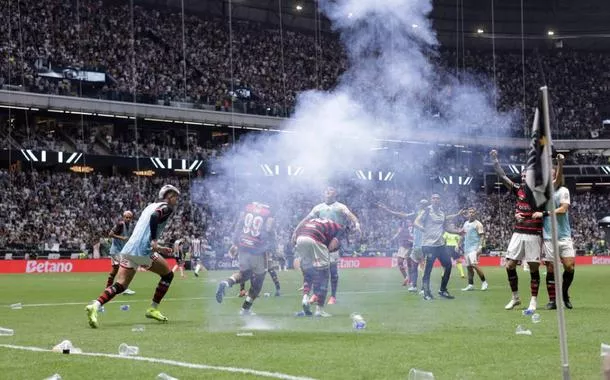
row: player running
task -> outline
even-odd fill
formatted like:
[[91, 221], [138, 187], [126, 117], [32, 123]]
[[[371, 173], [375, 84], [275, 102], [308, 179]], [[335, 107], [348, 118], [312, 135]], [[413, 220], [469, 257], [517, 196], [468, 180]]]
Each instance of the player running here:
[[[129, 238], [133, 231], [134, 223], [132, 223], [133, 219], [133, 213], [130, 211], [125, 211], [121, 220], [116, 223], [108, 235], [112, 240], [109, 254], [111, 261], [112, 268], [107, 280], [106, 287], [108, 287], [112, 285], [119, 269], [120, 258], [119, 254], [125, 243]], [[125, 295], [134, 295], [136, 292], [130, 289], [125, 289], [123, 293]]]
[[302, 301], [303, 311], [296, 314], [298, 316], [308, 316], [312, 315], [309, 305], [311, 303], [316, 303], [316, 310], [313, 316], [324, 317], [332, 316], [324, 311], [324, 306], [327, 294], [331, 262], [331, 253], [337, 251], [340, 245], [340, 239], [344, 231], [343, 226], [329, 219], [315, 218], [304, 222], [295, 233], [297, 243], [295, 248], [295, 252], [300, 261], [300, 265], [304, 274], [307, 273], [313, 280], [313, 288], [314, 294], [311, 300], [304, 295]]
[[240, 282], [250, 280], [250, 288], [240, 311], [240, 315], [255, 315], [251, 309], [254, 301], [259, 295], [262, 288], [266, 273], [266, 254], [275, 250], [276, 237], [274, 227], [274, 218], [272, 214], [271, 206], [262, 203], [252, 202], [247, 205], [244, 211], [240, 215], [232, 245], [229, 251], [231, 257], [239, 256], [239, 272], [218, 284], [216, 295], [217, 302], [222, 303], [226, 288]]
[[470, 291], [474, 289], [474, 272], [476, 271], [482, 283], [481, 288], [484, 291], [488, 289], [488, 285], [483, 271], [479, 268], [478, 259], [481, 254], [484, 240], [484, 229], [483, 225], [476, 217], [476, 210], [472, 207], [468, 209], [468, 219], [464, 224], [462, 229], [463, 233], [461, 240], [463, 246], [465, 261], [467, 267], [468, 277], [468, 285], [461, 290], [466, 291]]
[[[292, 243], [296, 244], [297, 235], [296, 234], [305, 223], [314, 218], [323, 218], [328, 219], [338, 224], [343, 228], [347, 228], [349, 222], [360, 237], [361, 235], [361, 228], [358, 218], [351, 212], [347, 206], [341, 203], [336, 200], [338, 192], [334, 187], [328, 186], [324, 193], [325, 201], [315, 206], [310, 212], [297, 226], [292, 236]], [[331, 296], [328, 301], [329, 305], [335, 304], [339, 277], [338, 273], [339, 251], [330, 251], [330, 268]]]
[[159, 275], [160, 280], [156, 288], [151, 306], [147, 309], [145, 316], [165, 323], [168, 319], [158, 309], [159, 304], [167, 292], [173, 279], [174, 275], [163, 255], [168, 255], [172, 253], [172, 248], [159, 246], [157, 242], [177, 204], [180, 193], [178, 189], [171, 185], [164, 185], [158, 193], [159, 201], [150, 204], [143, 210], [131, 236], [120, 252], [120, 267], [117, 274], [117, 281], [103, 291], [96, 301], [86, 307], [89, 324], [93, 329], [99, 326], [97, 315], [98, 308], [113, 299], [116, 295], [121, 293], [127, 288], [134, 277], [139, 266], [148, 267], [148, 270]]

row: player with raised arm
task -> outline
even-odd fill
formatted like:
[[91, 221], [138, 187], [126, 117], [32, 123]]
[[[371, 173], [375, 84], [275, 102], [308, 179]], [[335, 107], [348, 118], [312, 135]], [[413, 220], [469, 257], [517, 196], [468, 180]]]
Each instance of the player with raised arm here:
[[435, 193], [431, 197], [431, 205], [426, 208], [423, 212], [419, 213], [414, 223], [414, 227], [423, 232], [422, 243], [422, 250], [425, 257], [425, 266], [424, 273], [422, 278], [424, 291], [423, 300], [432, 300], [433, 298], [430, 288], [430, 278], [434, 263], [438, 259], [441, 263], [444, 270], [438, 295], [443, 298], [448, 299], [455, 299], [448, 291], [447, 286], [450, 278], [452, 267], [452, 263], [451, 258], [448, 254], [445, 245], [445, 241], [443, 236], [445, 231], [457, 233], [448, 223], [457, 216], [463, 213], [463, 209], [458, 214], [447, 215], [441, 207], [441, 199], [440, 195]]
[[246, 298], [242, 305], [240, 315], [255, 315], [251, 310], [254, 301], [259, 295], [262, 288], [266, 273], [266, 254], [275, 250], [276, 237], [271, 206], [257, 202], [251, 202], [246, 206], [244, 211], [240, 214], [232, 245], [229, 251], [231, 257], [239, 256], [239, 272], [218, 284], [216, 295], [217, 302], [222, 303], [226, 288], [234, 285], [242, 280], [250, 280], [250, 287]]
[[[134, 227], [133, 218], [133, 213], [128, 210], [123, 213], [122, 219], [115, 224], [109, 234], [111, 241], [111, 245], [109, 253], [111, 260], [112, 268], [107, 280], [106, 287], [108, 287], [112, 285], [119, 269], [120, 259], [119, 254], [125, 243], [131, 235]], [[131, 295], [135, 294], [135, 291], [126, 288], [123, 293], [125, 295]]]
[[[568, 189], [564, 186], [560, 186], [554, 192], [553, 199], [557, 221], [557, 229], [559, 256], [564, 268], [562, 283], [562, 294], [565, 307], [569, 309], [573, 308], [569, 295], [569, 289], [574, 277], [575, 253], [572, 240], [570, 223], [569, 219], [570, 193]], [[548, 210], [542, 213], [543, 219], [543, 259], [547, 268], [546, 284], [549, 297], [549, 302], [546, 306], [547, 309], [556, 309], [555, 281], [554, 272], [554, 249], [552, 239], [551, 222]], [[562, 155], [557, 155], [557, 168], [554, 168], [553, 173], [554, 179], [557, 174], [562, 173], [563, 161], [564, 159]], [[561, 182], [555, 181], [556, 185], [561, 185]]]
[[303, 310], [296, 315], [299, 316], [308, 316], [312, 315], [309, 305], [311, 303], [316, 303], [316, 310], [313, 316], [324, 317], [329, 317], [330, 315], [323, 310], [327, 295], [331, 261], [331, 253], [338, 250], [340, 246], [340, 239], [345, 230], [342, 225], [328, 219], [320, 218], [314, 218], [302, 224], [299, 229], [295, 232], [297, 243], [295, 249], [296, 256], [299, 258], [301, 267], [304, 273], [310, 273], [313, 280], [313, 293], [312, 300], [308, 300], [305, 294], [302, 301]]
[[488, 289], [488, 285], [483, 271], [479, 268], [478, 259], [481, 254], [484, 241], [484, 229], [483, 225], [476, 217], [476, 210], [472, 207], [468, 209], [468, 219], [464, 224], [462, 229], [464, 234], [461, 237], [461, 242], [463, 246], [465, 261], [467, 267], [468, 277], [468, 285], [461, 290], [466, 291], [470, 291], [474, 289], [474, 272], [476, 271], [482, 283], [481, 288], [483, 291]]
[[491, 150], [490, 155], [496, 172], [504, 184], [517, 198], [516, 205], [514, 231], [508, 246], [506, 256], [506, 269], [509, 283], [512, 293], [511, 299], [504, 309], [510, 310], [521, 303], [518, 291], [518, 277], [516, 269], [519, 261], [526, 261], [530, 271], [530, 283], [531, 297], [528, 310], [533, 312], [537, 307], [537, 299], [540, 281], [539, 264], [541, 258], [542, 232], [542, 213], [531, 205], [525, 189], [526, 185], [525, 180], [526, 174], [524, 169], [521, 174], [521, 184], [516, 184], [508, 178], [499, 163], [496, 150]]
[[157, 242], [177, 204], [180, 193], [178, 189], [171, 185], [165, 185], [160, 190], [158, 195], [159, 201], [150, 204], [143, 210], [131, 236], [120, 252], [121, 260], [116, 282], [103, 291], [96, 301], [86, 307], [89, 324], [92, 328], [97, 328], [99, 324], [97, 316], [98, 308], [111, 300], [118, 294], [122, 293], [129, 285], [136, 273], [137, 268], [141, 266], [146, 267], [150, 271], [159, 275], [160, 279], [154, 294], [151, 306], [147, 309], [145, 316], [165, 323], [168, 319], [158, 309], [159, 304], [167, 292], [173, 279], [174, 275], [163, 255], [168, 255], [172, 254], [172, 248], [159, 246]]
[[413, 266], [417, 271], [417, 264], [411, 257], [413, 245], [413, 228], [411, 219], [418, 213], [405, 213], [391, 210], [386, 205], [379, 203], [378, 207], [386, 212], [404, 219], [400, 224], [399, 228], [395, 235], [391, 239], [391, 241], [398, 240], [399, 246], [398, 251], [396, 255], [397, 259], [397, 266], [403, 278], [403, 286], [410, 285], [409, 289], [417, 286], [415, 281], [415, 285], [412, 285], [412, 280]]
[[[310, 212], [296, 227], [291, 239], [293, 244], [296, 244], [296, 234], [305, 223], [314, 218], [323, 218], [328, 219], [340, 225], [344, 228], [348, 228], [348, 223], [352, 225], [357, 234], [361, 237], [361, 227], [358, 219], [349, 209], [346, 205], [337, 201], [337, 192], [336, 188], [329, 186], [324, 193], [325, 201], [315, 206]], [[330, 268], [331, 296], [328, 301], [328, 304], [335, 304], [339, 277], [338, 273], [339, 255], [339, 250], [330, 252]]]

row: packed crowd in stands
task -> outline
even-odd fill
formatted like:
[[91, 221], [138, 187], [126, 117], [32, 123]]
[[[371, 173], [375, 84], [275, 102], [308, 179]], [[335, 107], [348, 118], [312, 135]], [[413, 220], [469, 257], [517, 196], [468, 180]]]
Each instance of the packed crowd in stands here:
[[[212, 250], [221, 256], [228, 251], [236, 216], [242, 206], [249, 201], [239, 186], [228, 183], [214, 185], [199, 178], [190, 183], [187, 178], [158, 178], [92, 175], [86, 176], [69, 173], [29, 172], [10, 173], [0, 170], [0, 214], [5, 216], [0, 222], [0, 249], [41, 249], [55, 245], [62, 249], [86, 251], [90, 253], [93, 245], [106, 238], [109, 230], [125, 210], [132, 210], [137, 213], [149, 202], [153, 201], [161, 185], [169, 181], [181, 189], [182, 199], [162, 237], [167, 242], [186, 237], [205, 237]], [[370, 255], [391, 253], [397, 246], [391, 240], [401, 221], [377, 207], [380, 202], [396, 210], [413, 211], [419, 199], [430, 197], [429, 191], [392, 187], [365, 189], [354, 183], [345, 183], [340, 189], [339, 200], [347, 204], [360, 218], [364, 235], [360, 243], [351, 238], [343, 253], [351, 255]], [[504, 191], [488, 194], [464, 190], [457, 193], [450, 190], [443, 193], [443, 207], [451, 213], [470, 206], [477, 208], [486, 230], [486, 251], [504, 250], [512, 233], [514, 198]], [[583, 193], [573, 194], [570, 211], [575, 247], [589, 254], [600, 254], [606, 252], [607, 247], [598, 243], [606, 238], [596, 222], [610, 207], [610, 200], [606, 194]], [[278, 212], [279, 229], [278, 240], [280, 246], [286, 246], [293, 228], [322, 197], [319, 191], [284, 193], [283, 206]]]
[[[22, 86], [27, 91], [64, 95], [83, 95], [115, 100], [132, 101], [134, 85], [139, 101], [168, 103], [175, 101], [212, 106], [217, 109], [283, 116], [291, 113], [298, 92], [309, 89], [327, 90], [333, 87], [348, 65], [337, 36], [323, 33], [318, 44], [313, 33], [286, 29], [281, 37], [278, 27], [240, 20], [233, 20], [230, 34], [228, 20], [207, 18], [203, 15], [189, 14], [185, 17], [186, 77], [182, 74], [183, 63], [182, 44], [182, 17], [179, 12], [135, 6], [134, 11], [134, 55], [132, 51], [130, 10], [128, 4], [97, 0], [81, 0], [78, 15], [73, 3], [55, 0], [41, 2], [0, 0], [0, 34], [3, 39], [0, 45], [0, 85]], [[593, 138], [603, 124], [599, 109], [609, 98], [607, 69], [610, 65], [610, 56], [599, 52], [553, 51], [527, 52], [524, 79], [522, 75], [521, 55], [508, 52], [498, 52], [494, 60], [489, 52], [469, 52], [458, 60], [454, 50], [441, 50], [440, 61], [450, 71], [456, 71], [456, 60], [463, 69], [458, 70], [458, 77], [464, 80], [482, 74], [490, 78], [495, 66], [499, 110], [531, 108], [535, 103], [536, 90], [545, 81], [550, 88], [560, 126], [555, 133], [560, 137]], [[74, 67], [103, 71], [109, 76], [104, 86], [95, 88], [65, 79], [60, 81], [40, 76], [38, 70], [49, 65], [53, 68]], [[523, 136], [522, 126], [516, 126], [515, 136]], [[523, 79], [525, 83], [525, 106], [523, 102]]]

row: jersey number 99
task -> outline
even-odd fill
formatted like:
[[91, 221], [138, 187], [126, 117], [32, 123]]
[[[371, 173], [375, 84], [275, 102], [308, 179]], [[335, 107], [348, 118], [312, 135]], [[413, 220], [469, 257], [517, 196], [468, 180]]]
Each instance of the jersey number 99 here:
[[264, 222], [263, 217], [259, 216], [255, 216], [251, 213], [247, 213], [244, 218], [244, 224], [243, 231], [245, 234], [249, 234], [254, 237], [260, 236], [263, 223]]

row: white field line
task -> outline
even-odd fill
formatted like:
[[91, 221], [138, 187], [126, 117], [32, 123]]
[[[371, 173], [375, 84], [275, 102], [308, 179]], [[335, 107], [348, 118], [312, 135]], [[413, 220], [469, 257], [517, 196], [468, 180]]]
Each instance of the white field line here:
[[[90, 301], [55, 303], [22, 304], [22, 308], [31, 307], [44, 307], [67, 306], [82, 305], [84, 306], [92, 302]], [[338, 293], [346, 295], [351, 294], [357, 295], [362, 294], [380, 294], [385, 293], [389, 294], [396, 293], [407, 293], [403, 290], [371, 290], [369, 291], [350, 291], [340, 292]], [[166, 298], [162, 301], [164, 302], [187, 301], [215, 299], [215, 297], [193, 297], [189, 298]], [[124, 298], [121, 300], [114, 299], [111, 303], [149, 303], [151, 299], [138, 299]], [[224, 297], [225, 299], [238, 298], [235, 296], [231, 296], [229, 297]], [[10, 307], [10, 305], [2, 305], [5, 307]], [[301, 294], [299, 293], [294, 296]]]
[[[117, 359], [140, 361], [158, 364], [163, 364], [192, 369], [211, 370], [225, 372], [238, 373], [285, 380], [316, 380], [309, 377], [294, 376], [277, 372], [260, 371], [252, 369], [221, 366], [216, 366], [201, 364], [183, 362], [171, 360], [138, 356], [123, 356], [115, 354], [97, 353], [82, 353], [70, 355], [76, 355], [96, 357], [101, 357]], [[0, 347], [11, 349], [22, 350], [36, 352], [52, 352], [52, 350], [43, 348], [27, 346], [21, 346], [5, 344], [0, 344]]]

